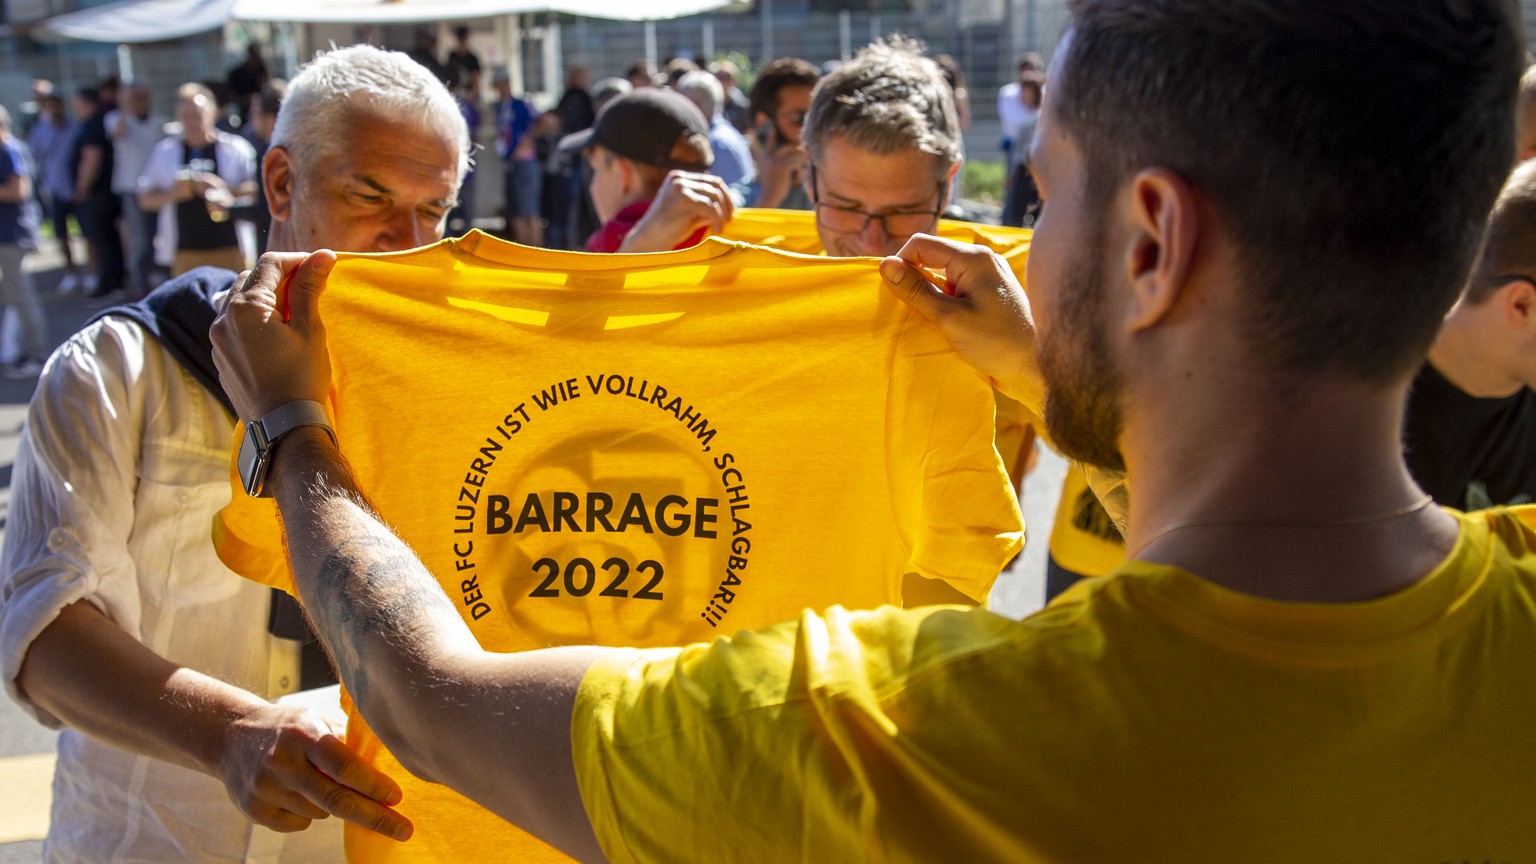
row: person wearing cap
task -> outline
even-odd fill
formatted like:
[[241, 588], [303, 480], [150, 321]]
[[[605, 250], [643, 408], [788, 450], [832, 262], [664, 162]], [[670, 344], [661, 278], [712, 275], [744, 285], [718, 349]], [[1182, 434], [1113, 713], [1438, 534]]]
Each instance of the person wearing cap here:
[[[731, 216], [734, 208], [728, 191], [719, 178], [705, 174], [714, 160], [705, 120], [693, 103], [675, 91], [647, 87], [621, 96], [604, 108], [591, 129], [568, 136], [561, 142], [562, 151], [584, 151], [591, 167], [590, 195], [603, 226], [586, 240], [587, 252], [634, 252], [686, 248], [697, 244], [708, 232], [717, 231]], [[646, 230], [632, 237], [633, 230], [658, 200], [668, 218], [651, 220]]]

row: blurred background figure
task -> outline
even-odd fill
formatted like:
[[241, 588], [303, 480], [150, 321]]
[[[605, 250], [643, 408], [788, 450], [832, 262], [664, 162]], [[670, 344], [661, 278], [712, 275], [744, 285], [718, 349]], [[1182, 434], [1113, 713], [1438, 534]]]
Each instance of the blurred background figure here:
[[[960, 156], [962, 163], [965, 156], [964, 133], [970, 129], [972, 115], [971, 104], [963, 71], [958, 61], [949, 54], [939, 54], [934, 59], [951, 91], [957, 115], [961, 136], [959, 140], [961, 149]], [[949, 205], [944, 217], [957, 219], [964, 218], [964, 212], [959, 204], [962, 184], [962, 173], [957, 172], [951, 180], [948, 199]]]
[[1038, 121], [1044, 83], [1044, 77], [1036, 72], [1022, 73], [1016, 92], [1021, 109], [1013, 119], [1015, 123], [1011, 130], [1012, 144], [1007, 149], [1008, 157], [1004, 206], [1001, 218], [1002, 224], [1015, 227], [1031, 227], [1040, 209], [1040, 195], [1028, 167], [1028, 152]]
[[505, 164], [504, 207], [510, 238], [514, 242], [531, 246], [543, 246], [542, 209], [543, 167], [537, 159], [535, 126], [541, 115], [528, 99], [513, 96], [509, 72], [499, 68], [492, 77], [498, 100], [496, 105], [497, 153]]
[[107, 113], [106, 122], [114, 153], [111, 187], [120, 202], [126, 246], [126, 286], [133, 297], [142, 296], [161, 282], [156, 272], [154, 243], [158, 213], [139, 207], [137, 196], [138, 180], [155, 145], [165, 136], [163, 119], [152, 110], [150, 92], [144, 85], [133, 83], [124, 88], [121, 106]]
[[656, 66], [647, 60], [637, 60], [626, 69], [624, 76], [632, 89], [637, 89], [655, 86], [655, 80], [657, 73]]
[[73, 174], [76, 214], [94, 260], [94, 272], [86, 274], [84, 284], [88, 296], [99, 297], [121, 290], [125, 271], [125, 263], [118, 223], [121, 209], [121, 201], [111, 192], [115, 152], [106, 128], [105, 116], [115, 105], [115, 80], [108, 79], [104, 89], [85, 87], [77, 90], [74, 101], [74, 111], [81, 125], [72, 150], [71, 165]]
[[725, 117], [722, 110], [725, 99], [724, 89], [715, 75], [700, 69], [683, 75], [676, 88], [697, 107], [708, 122], [709, 137], [714, 159], [708, 172], [721, 178], [727, 186], [739, 189], [743, 195], [746, 188], [755, 178], [755, 167], [749, 144], [745, 138]]
[[735, 63], [727, 59], [722, 59], [711, 63], [708, 69], [720, 82], [725, 92], [725, 99], [723, 111], [728, 121], [739, 131], [745, 134], [751, 129], [751, 118], [750, 103], [747, 97], [738, 86], [740, 71]]
[[78, 123], [70, 118], [61, 97], [53, 92], [50, 84], [49, 91], [38, 99], [39, 114], [28, 135], [28, 143], [38, 170], [40, 198], [64, 262], [64, 272], [58, 287], [59, 293], [70, 293], [82, 287], [80, 268], [76, 264], [70, 242], [70, 217], [75, 213], [73, 176], [71, 162], [79, 129]]
[[818, 69], [803, 59], [786, 57], [772, 61], [761, 70], [751, 89], [749, 99], [753, 121], [753, 139], [757, 179], [746, 200], [748, 206], [805, 210], [813, 209], [804, 187], [805, 154], [801, 146], [801, 136], [813, 89], [820, 77]]
[[464, 94], [472, 101], [477, 101], [481, 82], [482, 65], [479, 57], [471, 48], [469, 42], [469, 28], [461, 25], [454, 28], [455, 45], [448, 54], [442, 67], [446, 76], [445, 82], [451, 92]]
[[255, 151], [256, 187], [251, 207], [236, 211], [255, 226], [256, 244], [256, 255], [266, 252], [271, 220], [270, 210], [266, 196], [263, 179], [263, 161], [268, 149], [281, 105], [287, 91], [287, 82], [279, 78], [273, 78], [266, 82], [259, 93], [252, 97], [249, 109], [250, 120], [247, 125], [245, 137]]
[[25, 144], [12, 133], [10, 113], [0, 105], [0, 301], [17, 312], [22, 334], [21, 357], [15, 362], [0, 366], [0, 372], [7, 378], [35, 377], [40, 371], [49, 347], [46, 325], [41, 306], [36, 296], [31, 276], [23, 266], [26, 257], [35, 246], [39, 217], [37, 204], [34, 197], [32, 158]]
[[251, 98], [260, 92], [262, 85], [268, 81], [271, 75], [258, 44], [252, 43], [247, 46], [245, 60], [230, 70], [225, 81], [229, 91], [229, 99], [235, 107], [239, 118], [238, 125], [243, 126], [248, 120], [248, 113]]
[[238, 271], [249, 266], [240, 244], [231, 211], [238, 199], [254, 197], [256, 172], [255, 151], [245, 139], [214, 128], [217, 107], [211, 91], [201, 84], [189, 83], [178, 88], [176, 112], [183, 129], [181, 136], [165, 138], [154, 148], [139, 184], [139, 204], [147, 210], [159, 211], [160, 260], [170, 265], [173, 277], [200, 266], [213, 266]]

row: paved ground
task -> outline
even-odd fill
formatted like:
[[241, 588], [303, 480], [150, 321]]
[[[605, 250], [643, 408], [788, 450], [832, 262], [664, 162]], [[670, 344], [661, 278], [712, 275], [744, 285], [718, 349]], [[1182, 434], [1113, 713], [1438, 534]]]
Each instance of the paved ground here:
[[[55, 736], [22, 713], [8, 698], [0, 698], [0, 864], [30, 864], [41, 860], [40, 838], [45, 835]], [[1018, 617], [1039, 608], [1043, 594], [1045, 543], [1066, 463], [1049, 451], [1045, 451], [1035, 472], [1026, 480], [1023, 504], [1027, 524], [1032, 527], [1031, 540], [1012, 568], [1000, 579], [991, 596], [994, 609]], [[88, 300], [77, 295], [60, 296], [54, 292], [61, 276], [59, 257], [51, 250], [43, 250], [32, 263], [55, 346], [110, 301]], [[8, 511], [10, 479], [17, 437], [36, 380], [0, 380], [0, 544]]]

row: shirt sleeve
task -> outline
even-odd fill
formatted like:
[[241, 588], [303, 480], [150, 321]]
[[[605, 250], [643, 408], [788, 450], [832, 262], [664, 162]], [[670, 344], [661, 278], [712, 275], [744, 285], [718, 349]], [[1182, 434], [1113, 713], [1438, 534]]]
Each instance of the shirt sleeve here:
[[864, 860], [872, 838], [874, 792], [859, 775], [864, 754], [882, 750], [891, 740], [878, 695], [909, 662], [901, 648], [889, 655], [883, 646], [912, 644], [902, 635], [918, 625], [924, 614], [888, 608], [870, 613], [832, 609], [822, 616], [806, 611], [797, 621], [685, 648], [616, 651], [587, 671], [573, 710], [572, 739], [576, 773], [587, 814], [605, 854], [611, 862], [711, 862], [715, 861]]
[[228, 136], [230, 163], [227, 168], [226, 182], [232, 186], [236, 186], [256, 178], [256, 169], [255, 150], [249, 143], [237, 136]]
[[994, 581], [1024, 543], [1024, 524], [1011, 481], [995, 446], [995, 397], [988, 381], [957, 357], [940, 332], [917, 314], [910, 312], [895, 350], [887, 412], [887, 472], [891, 479], [893, 513], [909, 554], [906, 571], [931, 579], [941, 579], [976, 601], [984, 601]]
[[137, 184], [138, 193], [169, 190], [174, 185], [177, 154], [174, 139], [164, 139], [153, 148]]
[[21, 696], [16, 681], [28, 647], [65, 607], [85, 598], [136, 639], [140, 637], [141, 606], [136, 565], [126, 549], [133, 525], [140, 445], [145, 414], [151, 407], [148, 382], [158, 362], [174, 362], [143, 351], [145, 335], [135, 324], [110, 320], [94, 323], [65, 342], [48, 361], [30, 406], [12, 470], [11, 498], [4, 548], [0, 555], [0, 656], [7, 693], [30, 714], [50, 728], [59, 728], [59, 721]]

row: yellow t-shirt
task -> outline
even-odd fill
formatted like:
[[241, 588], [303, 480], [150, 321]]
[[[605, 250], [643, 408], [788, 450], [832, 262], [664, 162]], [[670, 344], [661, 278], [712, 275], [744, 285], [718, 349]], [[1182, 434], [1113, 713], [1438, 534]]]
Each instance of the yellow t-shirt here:
[[1106, 575], [1124, 561], [1126, 552], [1123, 538], [1090, 486], [1080, 465], [1073, 463], [1066, 472], [1049, 542], [1050, 556], [1063, 568], [1084, 577]]
[[1354, 604], [1286, 604], [1230, 592], [1175, 568], [1132, 561], [1107, 578], [1085, 581], [1024, 622], [958, 608], [805, 613], [797, 621], [707, 645], [624, 652], [591, 668], [582, 684], [572, 722], [576, 766], [584, 803], [605, 851], [613, 862], [950, 861], [1079, 862], [1536, 861], [1532, 666], [1536, 648], [1536, 507], [1462, 515], [1459, 541], [1441, 567], [1419, 583], [1384, 599]]
[[[566, 644], [655, 646], [686, 643], [768, 625], [835, 603], [870, 608], [898, 602], [904, 573], [942, 579], [979, 601], [1023, 541], [1020, 514], [992, 444], [992, 395], [987, 382], [950, 351], [940, 332], [889, 294], [869, 260], [808, 258], [713, 239], [689, 250], [641, 256], [602, 256], [528, 249], [475, 233], [419, 251], [382, 256], [342, 255], [320, 300], [331, 349], [335, 430], [363, 491], [438, 577], [482, 645], [493, 652]], [[402, 811], [417, 822], [417, 836], [404, 845], [350, 829], [348, 855], [355, 861], [476, 861], [526, 854], [521, 860], [558, 860], [555, 853], [448, 790], [409, 778], [354, 715], [348, 741], [406, 787]], [[272, 503], [238, 493], [215, 525], [218, 552], [232, 570], [279, 587], [291, 587]]]
[[[727, 239], [787, 251], [811, 255], [825, 254], [817, 229], [813, 211], [749, 208], [737, 210], [720, 234]], [[1029, 408], [1001, 394], [996, 394], [996, 447], [1015, 485], [1032, 466], [1036, 433], [1044, 425]], [[1025, 264], [1033, 230], [940, 219], [936, 234], [946, 239], [986, 247], [1004, 258], [1022, 285], [1026, 285]]]

